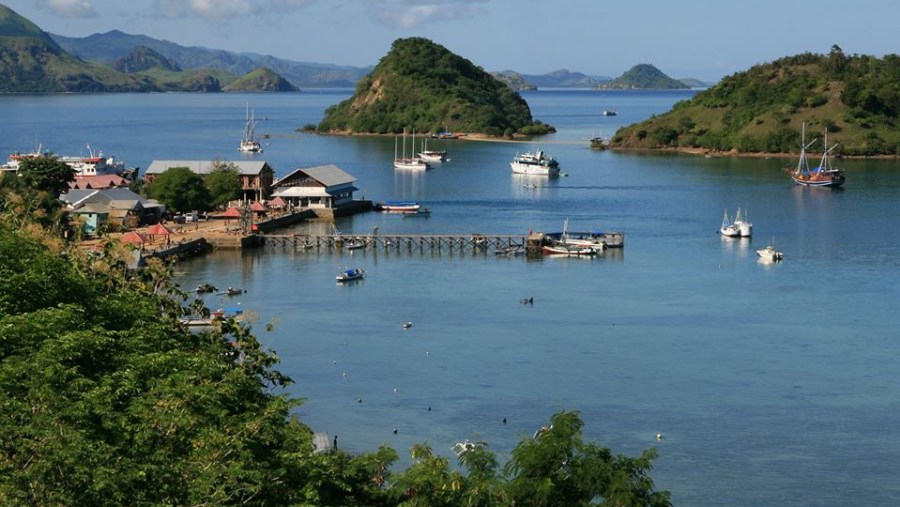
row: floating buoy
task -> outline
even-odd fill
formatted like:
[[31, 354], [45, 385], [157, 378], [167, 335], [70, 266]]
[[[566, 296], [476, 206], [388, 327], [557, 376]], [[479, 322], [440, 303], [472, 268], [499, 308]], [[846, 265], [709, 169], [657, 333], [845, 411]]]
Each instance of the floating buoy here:
[[657, 433], [656, 435], [656, 439], [658, 440], [662, 440], [663, 439], [663, 435], [661, 433]]

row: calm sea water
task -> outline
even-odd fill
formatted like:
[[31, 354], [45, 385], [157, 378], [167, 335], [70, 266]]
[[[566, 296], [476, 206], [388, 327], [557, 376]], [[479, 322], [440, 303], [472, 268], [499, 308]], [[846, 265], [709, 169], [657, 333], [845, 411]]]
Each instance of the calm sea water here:
[[[453, 442], [482, 438], [504, 458], [515, 444], [562, 409], [582, 412], [586, 437], [629, 455], [654, 446], [661, 455], [652, 474], [659, 488], [671, 490], [678, 506], [796, 506], [891, 505], [900, 503], [900, 439], [894, 438], [900, 409], [897, 235], [893, 233], [900, 182], [897, 161], [843, 161], [849, 179], [845, 189], [833, 190], [795, 188], [780, 168], [791, 161], [591, 152], [584, 139], [665, 111], [692, 92], [539, 91], [525, 94], [535, 117], [559, 127], [558, 133], [535, 144], [431, 141], [429, 147], [449, 149], [452, 161], [420, 175], [391, 170], [394, 139], [322, 137], [298, 134], [296, 128], [319, 121], [325, 108], [349, 96], [349, 90], [277, 94], [191, 94], [1, 97], [0, 147], [10, 151], [42, 146], [64, 154], [86, 153], [88, 144], [144, 168], [154, 159], [235, 159], [247, 102], [263, 120], [257, 131], [269, 135], [262, 155], [282, 175], [298, 167], [335, 163], [356, 177], [360, 198], [419, 200], [434, 212], [428, 219], [371, 213], [338, 220], [335, 227], [347, 233], [394, 232], [521, 234], [528, 230], [559, 231], [567, 218], [571, 230], [620, 230], [626, 234], [626, 247], [595, 259], [508, 259], [470, 252], [301, 252], [271, 247], [246, 253], [220, 252], [176, 266], [178, 280], [187, 288], [203, 282], [248, 289], [241, 298], [207, 300], [209, 307], [243, 307], [260, 336], [282, 359], [280, 369], [296, 381], [290, 393], [307, 399], [298, 414], [316, 430], [338, 435], [343, 448], [362, 452], [387, 443], [402, 453], [419, 441], [450, 457]], [[560, 159], [565, 177], [550, 181], [512, 176], [508, 164], [515, 152], [541, 148]], [[756, 236], [751, 240], [727, 240], [716, 235], [723, 209], [748, 208]], [[338, 287], [333, 276], [344, 267], [363, 267], [370, 275], [360, 283]], [[774, 240], [786, 260], [767, 266], [756, 261], [755, 250]], [[330, 223], [298, 226], [298, 232], [326, 230]], [[615, 106], [617, 118], [599, 114]], [[533, 307], [518, 301], [533, 296]]]

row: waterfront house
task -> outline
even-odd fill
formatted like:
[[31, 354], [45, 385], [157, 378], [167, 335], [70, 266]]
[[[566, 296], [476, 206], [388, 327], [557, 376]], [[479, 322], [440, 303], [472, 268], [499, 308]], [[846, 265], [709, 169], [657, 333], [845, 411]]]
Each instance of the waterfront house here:
[[280, 198], [292, 208], [305, 208], [312, 209], [320, 216], [326, 217], [335, 214], [340, 214], [340, 210], [352, 208], [356, 203], [353, 199], [353, 192], [359, 189], [352, 185], [357, 179], [333, 164], [297, 169], [273, 183], [272, 196]]
[[147, 183], [151, 183], [155, 177], [173, 167], [184, 167], [199, 175], [203, 176], [222, 166], [235, 168], [240, 179], [243, 192], [242, 200], [245, 202], [260, 201], [268, 199], [274, 179], [274, 170], [264, 161], [246, 160], [234, 161], [212, 160], [154, 160], [144, 173], [144, 178]]
[[154, 200], [146, 199], [126, 188], [115, 188], [111, 189], [72, 189], [59, 197], [70, 212], [82, 218], [84, 223], [83, 230], [86, 234], [92, 234], [102, 225], [107, 222], [117, 226], [135, 227], [159, 222], [164, 215], [166, 210], [165, 206]]

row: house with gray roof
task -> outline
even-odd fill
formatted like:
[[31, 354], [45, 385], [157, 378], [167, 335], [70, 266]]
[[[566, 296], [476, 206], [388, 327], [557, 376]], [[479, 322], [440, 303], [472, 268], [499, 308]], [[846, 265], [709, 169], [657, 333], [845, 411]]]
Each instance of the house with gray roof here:
[[144, 179], [150, 185], [155, 177], [173, 167], [184, 167], [199, 175], [203, 176], [221, 167], [232, 167], [237, 171], [243, 191], [242, 200], [246, 202], [261, 201], [268, 199], [274, 179], [274, 171], [265, 161], [247, 160], [228, 161], [220, 160], [154, 160], [144, 172]]
[[272, 184], [272, 197], [280, 197], [292, 207], [296, 208], [331, 209], [336, 209], [353, 204], [353, 192], [359, 190], [353, 184], [357, 179], [333, 164], [297, 169]]
[[146, 199], [127, 188], [112, 188], [110, 189], [71, 189], [60, 197], [70, 212], [82, 219], [84, 232], [89, 235], [94, 233], [99, 227], [108, 222], [120, 226], [136, 227], [141, 225], [157, 223], [165, 215], [166, 207], [154, 200]]

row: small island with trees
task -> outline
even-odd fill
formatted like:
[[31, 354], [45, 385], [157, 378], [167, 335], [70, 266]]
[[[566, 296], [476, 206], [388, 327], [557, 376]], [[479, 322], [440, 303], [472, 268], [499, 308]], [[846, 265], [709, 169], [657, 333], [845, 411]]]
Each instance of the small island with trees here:
[[618, 149], [672, 150], [695, 152], [738, 154], [776, 154], [800, 152], [803, 124], [809, 133], [821, 135], [827, 130], [831, 144], [838, 143], [841, 156], [900, 156], [900, 56], [888, 55], [881, 59], [864, 55], [847, 56], [836, 44], [827, 55], [806, 53], [759, 65], [727, 77], [716, 85], [695, 95], [692, 99], [677, 103], [669, 112], [620, 129], [611, 141], [611, 148]]
[[324, 118], [315, 129], [320, 133], [341, 134], [395, 134], [403, 131], [438, 132], [446, 130], [491, 136], [539, 135], [554, 131], [553, 127], [532, 119], [531, 112], [525, 100], [504, 83], [468, 60], [427, 39], [416, 37], [396, 40], [389, 51], [372, 71], [359, 82], [352, 97], [326, 110]]

